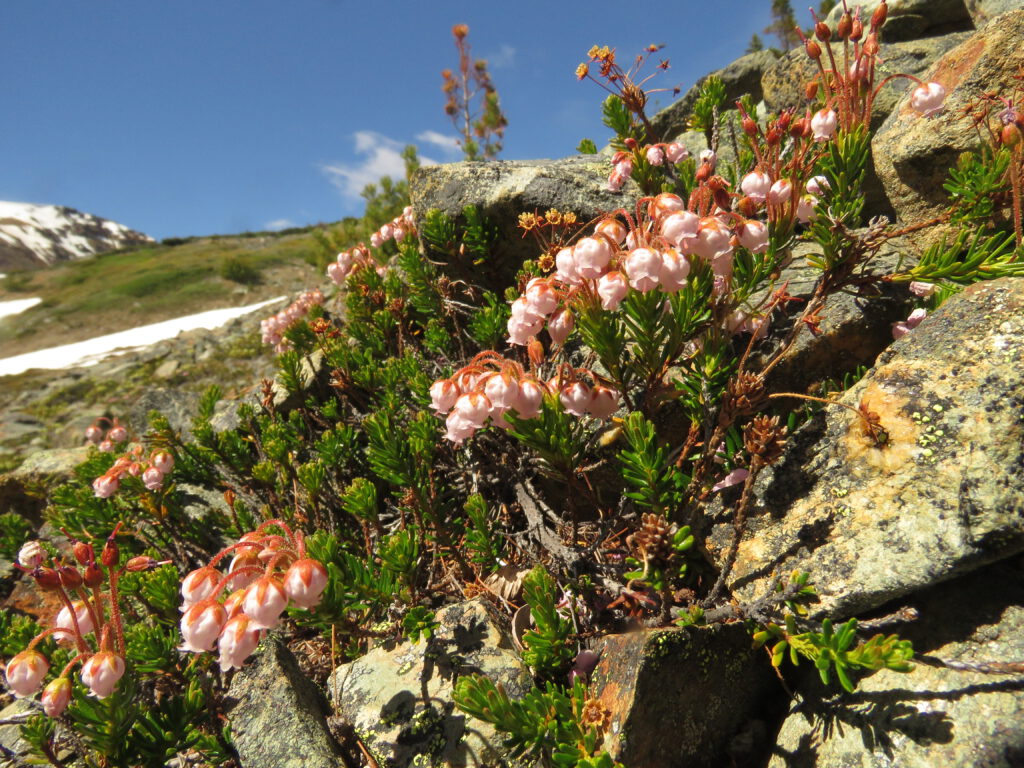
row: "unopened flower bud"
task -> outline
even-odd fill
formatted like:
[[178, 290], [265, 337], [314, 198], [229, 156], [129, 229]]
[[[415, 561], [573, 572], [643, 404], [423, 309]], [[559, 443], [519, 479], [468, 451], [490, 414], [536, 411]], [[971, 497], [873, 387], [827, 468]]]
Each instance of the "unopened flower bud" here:
[[141, 555], [129, 559], [126, 564], [126, 571], [131, 572], [143, 572], [153, 570], [161, 565], [162, 563], [149, 556]]
[[60, 717], [64, 712], [71, 698], [72, 692], [72, 684], [70, 679], [66, 677], [59, 677], [50, 682], [44, 689], [41, 697], [44, 713], [49, 717], [53, 718]]
[[632, 150], [637, 147], [637, 143], [635, 139], [630, 137], [625, 139], [623, 143], [628, 149]]
[[6, 677], [7, 683], [16, 696], [23, 697], [32, 695], [38, 690], [49, 668], [49, 664], [46, 658], [36, 650], [25, 650], [15, 655], [6, 665]]
[[321, 594], [328, 584], [328, 574], [326, 568], [318, 561], [309, 558], [305, 558], [292, 564], [284, 577], [284, 590], [289, 599], [297, 606], [301, 608], [312, 608], [319, 602]]

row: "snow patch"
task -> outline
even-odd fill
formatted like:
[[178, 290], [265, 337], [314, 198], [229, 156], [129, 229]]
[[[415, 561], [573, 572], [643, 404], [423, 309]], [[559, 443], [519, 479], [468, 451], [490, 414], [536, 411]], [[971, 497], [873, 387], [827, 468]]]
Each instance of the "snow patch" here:
[[[0, 301], [0, 318], [18, 314], [40, 303], [42, 298], [31, 298], [29, 299], [24, 299], [5, 301]], [[0, 279], [4, 276], [0, 274]]]

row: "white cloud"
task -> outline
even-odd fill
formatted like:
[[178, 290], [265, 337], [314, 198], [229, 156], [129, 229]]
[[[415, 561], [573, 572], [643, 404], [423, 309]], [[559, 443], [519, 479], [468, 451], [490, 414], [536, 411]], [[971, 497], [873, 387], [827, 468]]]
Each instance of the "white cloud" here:
[[457, 154], [461, 152], [458, 138], [454, 136], [445, 134], [431, 130], [427, 130], [416, 135], [417, 141], [434, 145], [446, 153], [453, 154]]
[[[367, 184], [376, 183], [384, 176], [400, 179], [404, 178], [405, 164], [401, 154], [404, 144], [381, 134], [371, 131], [358, 131], [354, 134], [355, 152], [363, 157], [362, 162], [326, 164], [321, 166], [322, 171], [344, 196], [354, 199], [360, 198], [360, 194]], [[444, 134], [429, 131], [416, 137], [423, 141], [431, 141], [435, 136], [445, 140]], [[434, 165], [437, 161], [421, 155], [419, 159], [422, 165]], [[432, 135], [430, 139], [422, 138], [428, 134]]]
[[265, 223], [264, 228], [268, 230], [277, 230], [284, 229], [295, 226], [294, 222], [287, 218], [280, 218]]
[[489, 68], [494, 69], [510, 68], [514, 67], [516, 58], [517, 51], [513, 46], [503, 43], [497, 52], [485, 57], [488, 64]]

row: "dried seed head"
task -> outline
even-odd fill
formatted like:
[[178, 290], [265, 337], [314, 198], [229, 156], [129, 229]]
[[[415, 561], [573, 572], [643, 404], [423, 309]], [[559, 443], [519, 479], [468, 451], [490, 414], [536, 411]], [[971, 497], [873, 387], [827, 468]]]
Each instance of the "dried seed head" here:
[[778, 417], [762, 415], [754, 418], [744, 431], [744, 443], [745, 447], [752, 457], [757, 457], [763, 465], [767, 465], [775, 462], [781, 455], [785, 445], [785, 435], [787, 430], [785, 426], [780, 426]]
[[642, 524], [640, 529], [629, 538], [636, 558], [642, 561], [646, 560], [658, 563], [666, 563], [672, 555], [671, 542], [673, 527], [665, 517], [656, 513], [645, 513], [641, 518]]

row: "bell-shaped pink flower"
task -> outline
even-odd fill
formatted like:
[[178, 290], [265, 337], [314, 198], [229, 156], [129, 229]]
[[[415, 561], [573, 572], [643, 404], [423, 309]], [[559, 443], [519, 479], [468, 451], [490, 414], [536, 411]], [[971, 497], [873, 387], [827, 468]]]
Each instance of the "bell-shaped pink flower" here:
[[830, 189], [828, 178], [822, 175], [817, 175], [808, 180], [805, 186], [806, 191], [811, 194], [817, 196], [822, 195], [824, 191]]
[[297, 561], [291, 565], [285, 575], [284, 582], [284, 589], [288, 598], [298, 607], [308, 609], [317, 605], [328, 582], [328, 572], [322, 563], [314, 559], [306, 558]]
[[[59, 611], [54, 621], [54, 628], [62, 631], [57, 634], [58, 639], [73, 639], [75, 635], [75, 627], [68, 606], [64, 606]], [[77, 600], [72, 603], [78, 624], [78, 628], [83, 636], [93, 632], [94, 628], [92, 617], [86, 604], [81, 600]]]
[[813, 195], [802, 195], [798, 202], [796, 212], [797, 219], [802, 223], [806, 224], [816, 219], [817, 215], [815, 208], [818, 203], [818, 199]]
[[671, 244], [686, 251], [688, 241], [697, 237], [699, 229], [700, 218], [695, 213], [688, 211], [678, 211], [668, 215], [660, 223], [660, 230], [662, 237]]
[[114, 690], [125, 671], [125, 662], [119, 655], [106, 651], [100, 651], [88, 659], [83, 666], [80, 675], [82, 682], [89, 688], [92, 695], [100, 699], [108, 697]]
[[49, 667], [47, 659], [37, 651], [30, 649], [17, 654], [6, 664], [6, 676], [7, 684], [17, 697], [25, 697], [34, 694], [41, 686]]
[[912, 311], [906, 320], [897, 322], [892, 324], [892, 334], [894, 339], [900, 339], [920, 324], [924, 320], [927, 315], [927, 310], [919, 308]]
[[924, 298], [929, 298], [936, 293], [937, 287], [935, 284], [921, 281], [912, 281], [909, 285], [909, 289], [910, 293], [916, 296]]
[[104, 474], [94, 480], [92, 486], [95, 496], [99, 498], [108, 498], [114, 495], [119, 488], [119, 479], [117, 475]]
[[942, 110], [946, 92], [945, 88], [937, 82], [930, 82], [915, 89], [912, 94], [910, 103], [912, 108], [923, 116], [928, 117], [938, 113]]
[[183, 604], [179, 610], [185, 612], [193, 605], [215, 596], [215, 591], [223, 575], [213, 567], [206, 566], [189, 572], [184, 579], [180, 589], [183, 600]]
[[781, 205], [786, 203], [793, 197], [793, 187], [791, 182], [787, 179], [779, 179], [770, 187], [767, 197], [768, 203], [774, 205]]
[[581, 417], [585, 415], [591, 404], [591, 392], [589, 387], [585, 384], [581, 382], [574, 382], [563, 388], [559, 397], [562, 405], [566, 412]]
[[838, 117], [834, 110], [830, 109], [820, 109], [811, 119], [811, 127], [815, 141], [826, 141], [830, 139], [835, 135], [838, 123]]
[[510, 317], [507, 324], [509, 336], [508, 340], [510, 344], [524, 346], [543, 329], [544, 322], [544, 318], [538, 317], [531, 320], [521, 320], [514, 317]]
[[255, 627], [251, 619], [245, 613], [239, 613], [228, 620], [224, 627], [218, 640], [219, 658], [220, 666], [222, 673], [234, 668], [241, 668], [246, 660], [253, 652], [257, 646], [260, 638], [260, 629]]
[[164, 477], [163, 473], [157, 467], [148, 467], [142, 474], [142, 481], [146, 488], [152, 491], [156, 491], [162, 488]]
[[326, 273], [328, 278], [337, 285], [341, 286], [345, 283], [346, 274], [340, 265], [335, 262], [328, 265]]
[[576, 271], [572, 248], [561, 248], [555, 256], [556, 276], [565, 283], [569, 285], [576, 285], [580, 283], [581, 279]]
[[608, 419], [619, 407], [620, 393], [616, 389], [600, 384], [596, 384], [591, 391], [591, 399], [588, 409], [589, 413], [596, 418], [601, 419]]
[[769, 243], [769, 235], [767, 227], [763, 222], [756, 220], [747, 220], [740, 227], [738, 233], [740, 245], [754, 253], [762, 253], [766, 251]]
[[461, 444], [464, 440], [472, 436], [479, 427], [475, 423], [471, 422], [463, 417], [456, 411], [452, 411], [446, 418], [446, 432], [445, 437], [449, 440], [457, 444]]
[[120, 443], [125, 442], [128, 438], [128, 433], [126, 428], [116, 424], [107, 434], [107, 439], [108, 439], [115, 443]]
[[55, 718], [62, 715], [71, 699], [72, 693], [72, 684], [70, 679], [66, 677], [58, 677], [45, 686], [40, 698], [44, 712], [48, 717]]
[[484, 383], [484, 393], [490, 403], [491, 410], [493, 415], [495, 411], [502, 412], [514, 406], [519, 394], [519, 385], [517, 380], [507, 373], [501, 372], [495, 372], [488, 374]]
[[180, 627], [183, 643], [178, 650], [189, 652], [203, 652], [211, 650], [228, 618], [225, 608], [219, 603], [213, 600], [206, 600], [190, 607], [183, 615], [180, 622]]
[[661, 166], [665, 160], [665, 152], [661, 147], [655, 145], [647, 147], [645, 154], [648, 163], [653, 166]]
[[578, 241], [573, 249], [573, 256], [577, 275], [584, 279], [597, 279], [605, 272], [613, 254], [612, 246], [603, 238], [586, 237]]
[[431, 398], [431, 406], [435, 411], [439, 415], [448, 413], [454, 405], [460, 394], [459, 388], [453, 380], [449, 379], [440, 379], [432, 384], [429, 390]]
[[103, 439], [103, 429], [94, 424], [88, 427], [85, 431], [85, 437], [87, 441], [98, 446]]
[[574, 317], [570, 310], [567, 309], [555, 314], [548, 320], [547, 329], [552, 341], [557, 344], [563, 344], [571, 333], [574, 327]]
[[540, 413], [544, 396], [547, 392], [547, 388], [539, 381], [532, 377], [525, 377], [520, 382], [518, 399], [513, 407], [519, 417], [523, 419], [533, 419]]
[[611, 240], [614, 244], [621, 244], [628, 234], [628, 230], [622, 222], [614, 218], [604, 218], [595, 227], [595, 234], [603, 235]]
[[638, 248], [629, 252], [623, 265], [624, 270], [631, 286], [642, 292], [647, 292], [658, 286], [660, 275], [662, 267], [662, 258], [660, 252], [646, 248]]
[[543, 278], [533, 278], [528, 284], [524, 295], [527, 305], [535, 315], [546, 316], [555, 310], [558, 305], [558, 296], [553, 287], [550, 280]]
[[489, 415], [493, 405], [489, 398], [485, 394], [478, 392], [470, 392], [460, 396], [456, 401], [453, 412], [457, 413], [464, 419], [478, 427], [482, 427]]
[[378, 248], [383, 245], [384, 239], [379, 231], [376, 231], [370, 235], [370, 242], [373, 247]]
[[755, 202], [764, 202], [771, 187], [771, 180], [767, 173], [759, 171], [753, 171], [746, 174], [741, 181], [740, 187], [743, 194]]
[[656, 220], [668, 214], [684, 210], [685, 204], [683, 200], [677, 195], [670, 193], [662, 193], [654, 197], [655, 198], [649, 203], [648, 210], [650, 218]]
[[673, 142], [668, 144], [665, 150], [666, 157], [670, 163], [676, 164], [687, 158], [689, 153], [685, 146], [677, 142]]
[[174, 458], [172, 454], [166, 451], [157, 451], [151, 455], [151, 464], [164, 474], [169, 474], [172, 470], [174, 466]]
[[602, 308], [606, 310], [616, 310], [628, 291], [628, 284], [624, 275], [616, 270], [602, 276], [598, 281], [597, 292], [601, 299]]
[[239, 588], [230, 594], [225, 600], [223, 604], [226, 613], [229, 620], [236, 615], [242, 612], [242, 604], [245, 596], [246, 588]]
[[713, 170], [717, 163], [717, 156], [715, 152], [709, 148], [708, 148], [701, 151], [698, 156], [700, 163], [706, 163], [710, 165]]
[[700, 220], [700, 227], [697, 239], [693, 247], [694, 254], [712, 262], [720, 257], [731, 255], [732, 251], [731, 238], [731, 233], [727, 226], [719, 219], [715, 217], [705, 217]]
[[660, 276], [661, 289], [667, 293], [674, 293], [685, 287], [690, 269], [690, 264], [688, 259], [676, 249], [670, 248], [662, 252], [662, 264]]
[[40, 565], [46, 557], [46, 553], [40, 542], [36, 540], [31, 540], [22, 545], [17, 555], [17, 562], [24, 568], [31, 570]]
[[226, 584], [227, 589], [235, 591], [245, 588], [262, 576], [260, 570], [264, 564], [260, 557], [258, 552], [252, 549], [246, 548], [237, 550], [228, 568], [228, 573], [231, 577]]
[[287, 596], [282, 586], [276, 581], [270, 577], [264, 576], [248, 587], [243, 602], [243, 611], [252, 620], [254, 629], [271, 629], [278, 625], [280, 616], [286, 607], [288, 601]]

